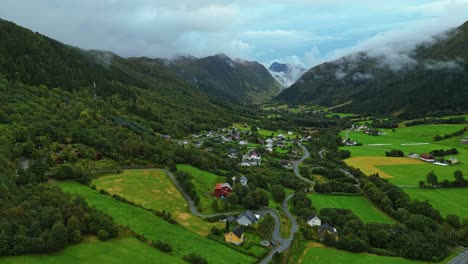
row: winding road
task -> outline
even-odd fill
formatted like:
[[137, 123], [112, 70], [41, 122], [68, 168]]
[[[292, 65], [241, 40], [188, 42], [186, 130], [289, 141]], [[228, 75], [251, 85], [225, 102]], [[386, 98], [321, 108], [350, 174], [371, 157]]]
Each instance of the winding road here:
[[467, 264], [468, 262], [468, 250], [466, 247], [462, 253], [461, 253], [456, 257], [447, 263], [450, 264]]
[[[281, 223], [280, 217], [275, 210], [268, 208], [263, 208], [259, 210], [255, 210], [254, 212], [262, 215], [269, 214], [273, 217], [275, 224], [272, 234], [272, 239], [276, 244], [264, 259], [263, 259], [258, 263], [265, 264], [271, 261], [272, 258], [275, 253], [280, 253], [289, 248], [290, 245], [294, 237], [294, 233], [298, 231], [298, 225], [293, 215], [289, 212], [288, 205], [289, 200], [293, 197], [294, 194], [289, 194], [283, 201], [281, 206], [283, 211], [291, 223], [291, 229], [288, 238], [283, 238], [280, 231]], [[182, 187], [176, 179], [172, 172], [166, 169], [158, 169], [165, 172], [183, 195], [187, 202], [190, 210], [193, 215], [203, 218], [229, 214], [236, 214], [237, 212], [214, 214], [204, 214], [198, 211], [198, 209], [194, 203], [193, 199], [184, 191]], [[294, 172], [297, 177], [310, 184], [314, 185], [314, 182], [302, 176], [299, 171], [299, 165], [310, 156], [310, 151], [300, 143], [298, 145], [304, 150], [304, 154], [298, 162], [294, 166]]]

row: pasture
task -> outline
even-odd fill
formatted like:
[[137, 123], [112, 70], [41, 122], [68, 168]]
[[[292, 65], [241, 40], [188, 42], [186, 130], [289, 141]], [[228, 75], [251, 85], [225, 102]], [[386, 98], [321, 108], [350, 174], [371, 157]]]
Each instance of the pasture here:
[[148, 263], [148, 260], [153, 260], [157, 259], [159, 263], [186, 263], [181, 258], [168, 254], [164, 253], [149, 246], [133, 237], [126, 237], [124, 238], [118, 238], [103, 242], [94, 238], [89, 238], [84, 242], [70, 246], [59, 252], [48, 254], [33, 254], [4, 257], [0, 257], [0, 263], [7, 264], [25, 263], [32, 264], [59, 264], [63, 263], [72, 264], [113, 263], [117, 264], [138, 263]]
[[109, 197], [78, 183], [72, 182], [61, 182], [57, 184], [66, 192], [83, 197], [90, 205], [112, 217], [118, 225], [126, 226], [138, 234], [144, 235], [147, 239], [154, 240], [159, 240], [170, 243], [174, 251], [171, 254], [181, 257], [190, 253], [195, 252], [201, 255], [210, 263], [218, 263], [228, 259], [233, 263], [252, 263], [257, 260], [227, 247], [222, 244], [199, 235], [191, 231], [180, 225], [171, 224], [143, 209], [132, 206]]
[[319, 244], [311, 243], [304, 253], [299, 262], [303, 264], [316, 263], [322, 263], [345, 264], [365, 264], [369, 263], [390, 264], [410, 264], [425, 263], [423, 262], [415, 261], [402, 258], [392, 257], [379, 256], [370, 254], [358, 254], [349, 252], [326, 247], [324, 247]]
[[456, 214], [464, 219], [468, 217], [468, 188], [455, 188], [433, 189], [407, 188], [403, 188], [404, 191], [409, 194], [412, 199], [417, 199], [422, 201], [427, 200], [432, 204], [434, 208], [438, 209], [444, 218], [447, 214]]
[[419, 163], [421, 164], [407, 165], [409, 164], [387, 165], [380, 165], [376, 166], [377, 169], [384, 172], [387, 175], [392, 175], [388, 180], [393, 183], [397, 185], [411, 185], [418, 186], [419, 181], [426, 181], [426, 176], [429, 172], [433, 171], [438, 177], [439, 182], [440, 182], [446, 179], [450, 181], [454, 181], [453, 172], [457, 170], [461, 170], [467, 178], [468, 176], [468, 171], [466, 171], [467, 167], [462, 165], [448, 166], [438, 166], [433, 164], [427, 163]]
[[201, 235], [206, 236], [213, 225], [202, 220], [202, 219], [191, 214], [185, 199], [164, 171], [158, 170], [148, 170], [126, 170], [120, 174], [105, 176], [100, 177], [92, 181], [98, 190], [102, 189], [112, 194], [116, 194], [144, 207], [160, 211], [163, 210], [170, 212], [177, 222], [189, 229]]
[[178, 164], [177, 167], [178, 170], [190, 173], [193, 177], [192, 181], [198, 194], [200, 198], [200, 203], [199, 205], [200, 211], [206, 214], [210, 214], [215, 213], [212, 208], [212, 203], [214, 199], [218, 199], [212, 196], [216, 183], [222, 183], [226, 182], [226, 178], [212, 173], [201, 170], [190, 165], [182, 164]]
[[361, 196], [351, 196], [329, 195], [315, 193], [307, 195], [312, 200], [312, 204], [318, 211], [323, 208], [339, 208], [350, 209], [355, 214], [362, 219], [364, 223], [370, 222], [389, 223], [393, 223], [393, 221], [384, 213], [378, 209], [369, 201], [365, 197]]

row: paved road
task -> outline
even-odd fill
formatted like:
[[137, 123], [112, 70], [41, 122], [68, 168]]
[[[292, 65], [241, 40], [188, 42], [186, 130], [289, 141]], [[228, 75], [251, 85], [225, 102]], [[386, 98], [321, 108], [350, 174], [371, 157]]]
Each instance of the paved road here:
[[299, 166], [304, 160], [310, 157], [310, 153], [308, 149], [301, 144], [299, 143], [298, 145], [303, 149], [304, 153], [304, 154], [300, 160], [296, 163], [294, 165], [294, 172], [297, 177], [306, 182], [312, 185], [316, 184], [315, 183], [315, 182], [302, 176], [300, 173]]
[[468, 264], [468, 250], [466, 247], [465, 250], [459, 255], [453, 259], [449, 262], [447, 263], [450, 264]]

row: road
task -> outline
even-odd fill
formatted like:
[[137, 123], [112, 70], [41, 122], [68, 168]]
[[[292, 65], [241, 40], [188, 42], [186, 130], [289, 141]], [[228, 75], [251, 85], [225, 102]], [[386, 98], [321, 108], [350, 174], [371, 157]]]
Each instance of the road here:
[[466, 247], [465, 250], [459, 255], [447, 263], [450, 264], [468, 264], [468, 250]]
[[298, 145], [303, 149], [304, 153], [304, 154], [299, 161], [294, 164], [294, 172], [297, 177], [306, 182], [314, 186], [315, 182], [302, 176], [300, 173], [299, 165], [306, 159], [310, 157], [310, 153], [308, 149], [301, 144], [299, 143]]

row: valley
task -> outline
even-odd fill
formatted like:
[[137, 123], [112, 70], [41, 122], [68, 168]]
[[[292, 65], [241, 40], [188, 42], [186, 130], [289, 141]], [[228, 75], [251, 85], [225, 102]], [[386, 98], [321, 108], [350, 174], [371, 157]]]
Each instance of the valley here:
[[[219, 52], [207, 56], [175, 55], [171, 58], [136, 56], [125, 57], [109, 51], [87, 50], [68, 45], [0, 18], [0, 198], [0, 263], [206, 263], [293, 263], [421, 263], [458, 264], [468, 259], [468, 107], [466, 50], [468, 22], [446, 31], [444, 37], [400, 52], [411, 62], [398, 71], [382, 57], [362, 51], [317, 65], [308, 70], [292, 56], [269, 63], [239, 59]], [[286, 32], [273, 30], [259, 35], [282, 34]], [[239, 36], [254, 36], [260, 32], [250, 31]], [[240, 41], [245, 49], [255, 47]]]

